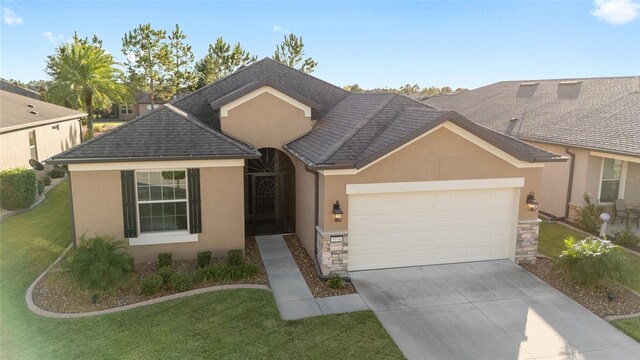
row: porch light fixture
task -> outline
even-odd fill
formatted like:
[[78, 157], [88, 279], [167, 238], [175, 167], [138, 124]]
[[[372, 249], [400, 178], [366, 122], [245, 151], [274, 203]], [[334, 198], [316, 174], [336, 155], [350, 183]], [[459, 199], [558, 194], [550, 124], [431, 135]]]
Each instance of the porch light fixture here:
[[527, 209], [530, 211], [537, 211], [538, 209], [538, 201], [535, 199], [534, 192], [530, 192], [527, 196], [527, 200], [526, 201], [527, 205]]
[[333, 208], [332, 212], [334, 217], [334, 221], [337, 222], [341, 222], [343, 217], [343, 212], [340, 207], [339, 201], [336, 201], [334, 205], [333, 203]]

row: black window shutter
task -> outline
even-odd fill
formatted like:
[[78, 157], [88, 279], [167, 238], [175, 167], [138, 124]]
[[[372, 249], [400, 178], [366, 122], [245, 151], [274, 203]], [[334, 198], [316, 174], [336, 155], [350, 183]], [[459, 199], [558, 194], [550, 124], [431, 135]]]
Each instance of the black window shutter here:
[[188, 169], [188, 189], [189, 211], [190, 233], [194, 234], [202, 232], [201, 211], [201, 203], [200, 180], [200, 169]]
[[124, 229], [124, 238], [134, 238], [138, 236], [137, 229], [137, 219], [135, 189], [135, 182], [134, 171], [121, 171], [122, 194]]

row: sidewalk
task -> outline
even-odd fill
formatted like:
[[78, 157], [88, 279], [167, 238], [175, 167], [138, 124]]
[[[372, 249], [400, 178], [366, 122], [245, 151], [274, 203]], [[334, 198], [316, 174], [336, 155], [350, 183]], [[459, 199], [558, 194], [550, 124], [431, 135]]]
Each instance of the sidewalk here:
[[292, 320], [323, 315], [344, 313], [358, 311], [369, 310], [359, 294], [355, 294], [315, 299], [308, 287], [282, 236], [278, 235], [269, 235], [267, 236], [257, 236], [256, 239], [261, 256], [268, 275], [271, 287], [282, 319], [287, 320]]

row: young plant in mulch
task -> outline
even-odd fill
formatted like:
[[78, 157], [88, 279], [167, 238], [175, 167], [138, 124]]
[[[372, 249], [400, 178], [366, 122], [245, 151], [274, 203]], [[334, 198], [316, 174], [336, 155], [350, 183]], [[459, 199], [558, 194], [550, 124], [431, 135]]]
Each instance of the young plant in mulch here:
[[344, 279], [338, 274], [335, 274], [329, 278], [326, 283], [328, 287], [334, 290], [344, 289], [345, 285]]
[[600, 214], [605, 210], [597, 204], [591, 202], [590, 194], [586, 193], [583, 194], [584, 201], [586, 205], [577, 211], [578, 215], [578, 220], [577, 227], [585, 231], [593, 234], [597, 233], [603, 221], [600, 218]]
[[627, 259], [624, 254], [624, 250], [614, 245], [608, 240], [592, 236], [579, 241], [573, 237], [569, 237], [564, 240], [565, 249], [560, 256], [554, 267], [565, 275], [580, 284], [589, 287], [598, 287], [608, 283], [620, 282], [626, 279], [629, 275], [629, 264]]
[[623, 230], [617, 231], [614, 232], [614, 236], [616, 243], [620, 244], [627, 247], [636, 247], [640, 246], [640, 237], [636, 235], [634, 231], [627, 225]]
[[227, 255], [223, 263], [199, 268], [196, 272], [196, 279], [203, 282], [208, 281], [231, 282], [250, 279], [258, 274], [258, 267], [254, 264], [250, 263], [243, 254], [242, 250], [230, 250]]
[[132, 257], [124, 251], [124, 245], [120, 242], [108, 236], [99, 236], [87, 239], [82, 237], [76, 250], [72, 252], [66, 265], [72, 278], [84, 289], [90, 292], [94, 305], [97, 301], [98, 295], [116, 289], [129, 281], [133, 267]]

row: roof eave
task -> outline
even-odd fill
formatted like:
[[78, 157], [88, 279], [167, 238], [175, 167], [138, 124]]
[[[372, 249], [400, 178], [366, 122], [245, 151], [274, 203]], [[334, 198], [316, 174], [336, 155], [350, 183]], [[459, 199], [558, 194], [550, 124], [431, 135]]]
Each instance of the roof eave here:
[[89, 115], [85, 113], [79, 113], [77, 114], [69, 115], [61, 117], [50, 119], [42, 120], [34, 122], [6, 127], [0, 129], [0, 133], [6, 133], [20, 130], [30, 128], [52, 124], [53, 123], [80, 119]]
[[241, 159], [257, 159], [261, 157], [260, 153], [253, 153], [255, 154], [237, 155], [210, 155], [188, 156], [169, 156], [137, 157], [125, 157], [103, 158], [86, 158], [64, 159], [57, 159], [53, 157], [43, 161], [47, 164], [72, 164], [95, 163], [120, 162], [156, 161], [175, 161], [198, 160], [218, 160]]

